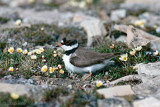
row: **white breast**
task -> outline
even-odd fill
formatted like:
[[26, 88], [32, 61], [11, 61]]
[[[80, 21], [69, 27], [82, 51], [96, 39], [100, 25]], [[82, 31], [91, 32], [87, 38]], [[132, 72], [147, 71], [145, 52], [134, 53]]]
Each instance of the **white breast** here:
[[104, 63], [100, 64], [96, 64], [91, 66], [85, 67], [77, 67], [73, 65], [70, 63], [70, 59], [71, 55], [67, 56], [68, 55], [64, 55], [63, 58], [63, 59], [65, 66], [66, 70], [71, 73], [72, 72], [74, 72], [80, 74], [92, 72], [96, 72], [96, 71], [101, 69], [104, 68], [109, 61], [109, 60], [104, 61]]

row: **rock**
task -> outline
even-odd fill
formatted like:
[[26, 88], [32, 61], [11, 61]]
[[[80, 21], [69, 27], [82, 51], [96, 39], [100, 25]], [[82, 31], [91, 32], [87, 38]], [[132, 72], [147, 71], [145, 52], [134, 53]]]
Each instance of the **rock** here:
[[[159, 43], [158, 43], [160, 40], [160, 38], [145, 32], [139, 29], [135, 28], [134, 27], [130, 25], [131, 26], [121, 25], [115, 25], [114, 28], [116, 30], [118, 30], [122, 32], [127, 33], [127, 43], [128, 47], [133, 48], [137, 47], [138, 46], [142, 46], [149, 47], [149, 45], [151, 49], [155, 49], [156, 50], [159, 49], [158, 47]], [[157, 49], [156, 49], [154, 48], [158, 48]]]
[[117, 9], [119, 10], [115, 10], [111, 12], [111, 20], [113, 21], [117, 21], [122, 18], [125, 18], [126, 16], [126, 10], [124, 9]]
[[157, 77], [155, 76], [160, 76], [160, 62], [153, 62], [155, 63], [141, 64], [138, 66], [138, 73], [140, 76], [143, 82], [147, 82], [151, 80], [150, 79]]
[[126, 42], [126, 38], [128, 37], [122, 35], [115, 40], [118, 42]]
[[[147, 26], [155, 27], [153, 26], [158, 25], [159, 27], [160, 23], [160, 16], [158, 15], [153, 14], [153, 13], [146, 12], [140, 15], [139, 16], [140, 20], [141, 19], [147, 20], [147, 23], [144, 24]], [[150, 20], [151, 19], [153, 20]]]
[[126, 100], [131, 101], [132, 101], [134, 93], [132, 90], [130, 85], [123, 85], [121, 86], [117, 86], [109, 88], [105, 88], [99, 89], [98, 88], [97, 93], [104, 95], [105, 98], [111, 98], [116, 96], [119, 97], [124, 97]]
[[152, 50], [156, 50], [160, 52], [160, 39], [156, 39], [158, 40], [152, 40], [150, 43], [150, 47]]
[[97, 104], [98, 102], [97, 106], [98, 104], [98, 107], [131, 107], [131, 104], [130, 106], [129, 102], [122, 98], [118, 98], [114, 97], [116, 98], [107, 98], [102, 100], [98, 100]]
[[136, 107], [159, 107], [160, 105], [160, 101], [153, 97], [149, 97], [147, 98], [146, 98], [142, 100], [140, 100], [133, 102], [133, 106]]
[[22, 95], [30, 96], [29, 90], [31, 87], [30, 86], [26, 86], [21, 84], [10, 84], [4, 83], [0, 83], [0, 92], [7, 93], [18, 93], [16, 94], [20, 95], [24, 96]]
[[134, 48], [138, 46], [149, 46], [150, 40], [147, 39], [142, 36], [144, 35], [142, 35], [138, 32], [137, 31], [133, 26], [129, 26], [127, 30], [127, 44], [130, 48]]
[[102, 37], [106, 35], [107, 33], [107, 32], [103, 24], [104, 24], [103, 21], [102, 21], [98, 19], [94, 19], [90, 20], [86, 20], [81, 23], [80, 26], [84, 28], [87, 33], [88, 39], [87, 45], [88, 47], [91, 46], [92, 42], [93, 42], [93, 38], [97, 39], [98, 37]]
[[138, 98], [143, 99], [141, 98], [145, 98], [152, 95], [153, 97], [153, 94], [156, 98], [160, 99], [159, 91], [158, 91], [160, 87], [160, 76], [158, 76], [154, 78], [150, 78], [147, 82], [144, 82], [140, 84], [133, 86], [132, 88], [134, 92], [137, 97]]
[[125, 2], [120, 5], [120, 7], [128, 10], [128, 11], [132, 10], [132, 12], [137, 13], [141, 10], [149, 11], [157, 13], [159, 13], [160, 7], [160, 1], [158, 0], [125, 0]]

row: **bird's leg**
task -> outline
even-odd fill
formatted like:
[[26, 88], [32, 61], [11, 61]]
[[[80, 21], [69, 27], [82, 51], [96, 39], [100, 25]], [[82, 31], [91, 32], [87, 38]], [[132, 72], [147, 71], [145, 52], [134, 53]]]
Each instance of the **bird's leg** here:
[[86, 80], [88, 78], [92, 75], [92, 72], [89, 72], [89, 73], [82, 81]]

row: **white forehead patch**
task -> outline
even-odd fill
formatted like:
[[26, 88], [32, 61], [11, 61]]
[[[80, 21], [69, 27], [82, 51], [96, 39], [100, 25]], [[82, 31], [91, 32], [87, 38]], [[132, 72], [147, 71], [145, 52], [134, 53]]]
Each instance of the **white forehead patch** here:
[[61, 39], [61, 43], [64, 43], [63, 39], [62, 41]]

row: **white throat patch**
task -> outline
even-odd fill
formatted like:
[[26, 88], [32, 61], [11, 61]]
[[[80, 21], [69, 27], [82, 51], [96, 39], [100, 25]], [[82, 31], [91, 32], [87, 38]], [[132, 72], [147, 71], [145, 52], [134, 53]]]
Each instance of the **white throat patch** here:
[[78, 47], [78, 43], [75, 44], [71, 46], [62, 45], [61, 47], [66, 51], [68, 51]]

